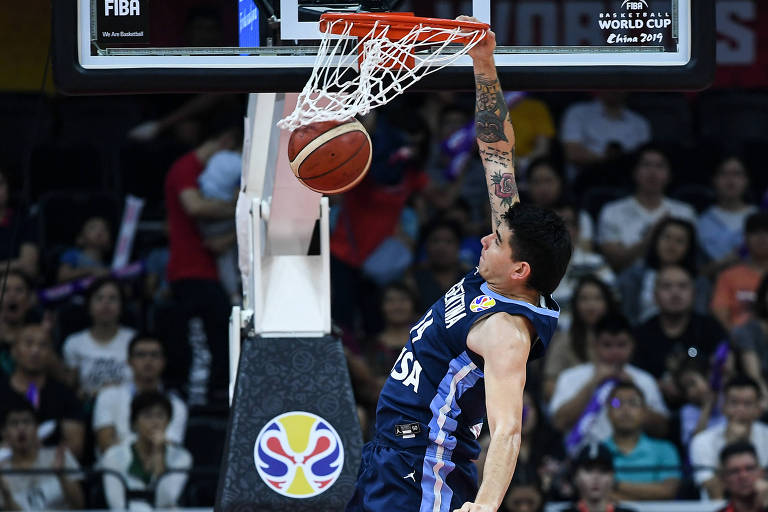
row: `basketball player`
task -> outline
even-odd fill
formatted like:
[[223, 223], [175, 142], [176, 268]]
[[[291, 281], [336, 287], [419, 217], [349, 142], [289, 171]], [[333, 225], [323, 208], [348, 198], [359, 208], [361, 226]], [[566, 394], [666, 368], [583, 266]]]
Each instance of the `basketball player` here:
[[[523, 399], [527, 360], [542, 355], [554, 333], [560, 309], [550, 296], [564, 275], [571, 253], [571, 242], [565, 225], [553, 212], [520, 204], [514, 177], [514, 134], [494, 64], [495, 35], [490, 31], [485, 39], [469, 53], [473, 59], [476, 84], [476, 136], [487, 180], [492, 217], [492, 232], [482, 239], [483, 248], [478, 267], [457, 283], [420, 318], [410, 331], [410, 337], [395, 363], [378, 399], [375, 440], [365, 446], [355, 493], [346, 511], [490, 512], [498, 509], [513, 475], [520, 446]], [[478, 438], [486, 415], [491, 436], [481, 484], [478, 491], [476, 467], [472, 461], [479, 456]]]

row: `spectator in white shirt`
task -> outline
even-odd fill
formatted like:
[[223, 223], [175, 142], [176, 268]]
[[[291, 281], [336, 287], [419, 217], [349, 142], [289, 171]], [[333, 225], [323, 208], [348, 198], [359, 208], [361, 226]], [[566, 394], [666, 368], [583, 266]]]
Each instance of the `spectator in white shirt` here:
[[79, 390], [83, 397], [94, 397], [102, 387], [112, 384], [120, 384], [131, 380], [131, 371], [127, 361], [127, 346], [135, 334], [133, 329], [120, 325], [123, 301], [119, 283], [110, 277], [94, 280], [88, 291], [87, 302], [92, 325], [87, 329], [68, 336], [63, 343], [63, 352], [66, 365], [75, 372]]
[[558, 429], [566, 434], [566, 447], [570, 453], [574, 453], [587, 443], [594, 441], [601, 442], [607, 440], [613, 433], [607, 414], [606, 400], [616, 383], [623, 381], [632, 382], [642, 391], [647, 407], [643, 430], [657, 438], [666, 435], [668, 412], [661, 393], [653, 376], [641, 369], [629, 364], [634, 347], [634, 341], [631, 335], [631, 328], [627, 320], [618, 314], [604, 316], [595, 327], [594, 361], [579, 365], [562, 372], [556, 382], [549, 409], [553, 424]]
[[749, 441], [755, 447], [760, 466], [764, 467], [768, 465], [768, 425], [757, 421], [761, 414], [760, 403], [760, 391], [757, 382], [750, 378], [742, 375], [736, 375], [725, 384], [723, 410], [726, 422], [706, 429], [693, 437], [690, 446], [689, 458], [694, 469], [694, 481], [710, 499], [719, 499], [723, 497], [722, 482], [717, 478], [718, 455], [725, 446], [736, 441]]
[[188, 412], [186, 404], [173, 392], [164, 392], [161, 378], [166, 362], [162, 343], [152, 335], [140, 334], [131, 340], [127, 351], [129, 364], [133, 374], [133, 381], [114, 386], [105, 387], [98, 394], [95, 402], [92, 423], [98, 451], [103, 454], [109, 447], [120, 443], [133, 436], [130, 423], [130, 405], [133, 395], [147, 391], [159, 391], [164, 393], [172, 405], [172, 418], [166, 431], [166, 438], [170, 441], [180, 444], [184, 441]]
[[628, 267], [646, 252], [649, 243], [653, 225], [665, 216], [696, 222], [696, 214], [693, 208], [685, 203], [665, 197], [664, 193], [670, 180], [670, 164], [665, 154], [660, 150], [650, 145], [639, 151], [638, 157], [633, 169], [633, 179], [635, 183], [635, 193], [631, 196], [607, 203], [600, 212], [598, 224], [598, 240], [600, 248], [608, 263], [618, 271]]
[[0, 474], [0, 510], [48, 510], [81, 509], [84, 504], [83, 492], [78, 481], [81, 477], [70, 472], [54, 473], [58, 470], [78, 470], [79, 466], [73, 455], [62, 445], [55, 447], [41, 447], [37, 434], [38, 423], [34, 407], [21, 396], [11, 396], [0, 407], [2, 411], [2, 438], [11, 451], [10, 458], [0, 461], [0, 470], [50, 470], [50, 473], [20, 473]]
[[135, 440], [130, 439], [108, 449], [100, 461], [100, 466], [105, 469], [117, 472], [122, 476], [133, 497], [127, 498], [125, 488], [118, 477], [108, 472], [104, 474], [103, 478], [106, 501], [111, 510], [135, 509], [148, 507], [169, 508], [178, 506], [178, 501], [188, 478], [187, 472], [192, 466], [192, 456], [186, 449], [168, 440], [165, 433], [172, 416], [172, 407], [170, 402], [161, 392], [151, 391], [137, 394], [131, 403], [131, 424], [136, 436]]
[[564, 113], [561, 132], [561, 138], [565, 146], [565, 152], [568, 162], [580, 168], [598, 163], [620, 154], [633, 151], [651, 140], [651, 128], [647, 120], [638, 114], [628, 109], [625, 104], [627, 93], [619, 91], [601, 91], [593, 101], [577, 103], [569, 107]]

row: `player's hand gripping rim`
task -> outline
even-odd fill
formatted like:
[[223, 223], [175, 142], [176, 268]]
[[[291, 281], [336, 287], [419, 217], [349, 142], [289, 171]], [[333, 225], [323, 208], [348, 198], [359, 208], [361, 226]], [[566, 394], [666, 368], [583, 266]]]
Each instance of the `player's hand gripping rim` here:
[[[486, 33], [485, 37], [473, 48], [468, 53], [473, 60], [486, 60], [492, 58], [496, 45], [495, 33], [489, 29]], [[481, 23], [481, 21], [476, 18], [471, 16], [461, 15], [456, 18], [457, 21], [472, 22]]]

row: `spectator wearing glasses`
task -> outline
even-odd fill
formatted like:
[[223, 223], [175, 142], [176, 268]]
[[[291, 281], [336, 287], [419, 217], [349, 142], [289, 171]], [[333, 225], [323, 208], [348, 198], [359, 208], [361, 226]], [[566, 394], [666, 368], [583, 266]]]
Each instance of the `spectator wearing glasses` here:
[[764, 471], [760, 466], [755, 448], [748, 441], [738, 441], [726, 446], [720, 453], [720, 472], [719, 476], [723, 487], [729, 497], [729, 502], [717, 512], [762, 512], [768, 509], [768, 484], [765, 480]]
[[760, 392], [758, 384], [749, 377], [738, 375], [731, 378], [725, 385], [724, 394], [723, 413], [726, 419], [725, 423], [709, 428], [694, 436], [691, 442], [689, 456], [694, 469], [694, 480], [711, 499], [719, 499], [723, 497], [722, 481], [715, 475], [718, 464], [717, 455], [724, 446], [737, 441], [749, 441], [755, 448], [760, 466], [768, 466], [768, 425], [757, 421], [760, 416]]
[[130, 420], [130, 404], [133, 397], [139, 393], [151, 391], [161, 391], [170, 401], [172, 408], [172, 415], [166, 431], [166, 438], [170, 441], [181, 444], [184, 439], [188, 414], [187, 406], [176, 394], [163, 391], [162, 375], [166, 362], [162, 343], [154, 337], [146, 334], [140, 334], [133, 338], [128, 347], [127, 356], [133, 375], [132, 381], [115, 386], [106, 387], [99, 392], [95, 402], [92, 425], [95, 434], [98, 452], [103, 453], [110, 447], [121, 443], [132, 436]]
[[649, 437], [642, 432], [646, 414], [645, 399], [640, 389], [632, 383], [623, 382], [615, 385], [608, 398], [608, 416], [613, 429], [613, 436], [605, 443], [613, 456], [613, 462], [616, 469], [616, 481], [614, 492], [616, 498], [626, 500], [669, 500], [675, 497], [681, 479], [679, 454], [670, 442]]

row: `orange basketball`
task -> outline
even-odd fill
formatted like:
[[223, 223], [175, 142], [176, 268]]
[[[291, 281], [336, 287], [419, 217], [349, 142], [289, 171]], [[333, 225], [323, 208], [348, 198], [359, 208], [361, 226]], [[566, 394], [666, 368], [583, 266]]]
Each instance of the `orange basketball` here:
[[347, 121], [330, 121], [314, 123], [298, 128], [291, 134], [288, 145], [288, 156], [291, 167], [296, 177], [306, 186], [315, 191], [326, 194], [337, 194], [349, 190], [362, 180], [370, 167], [372, 152], [370, 137], [361, 123], [354, 119]]

